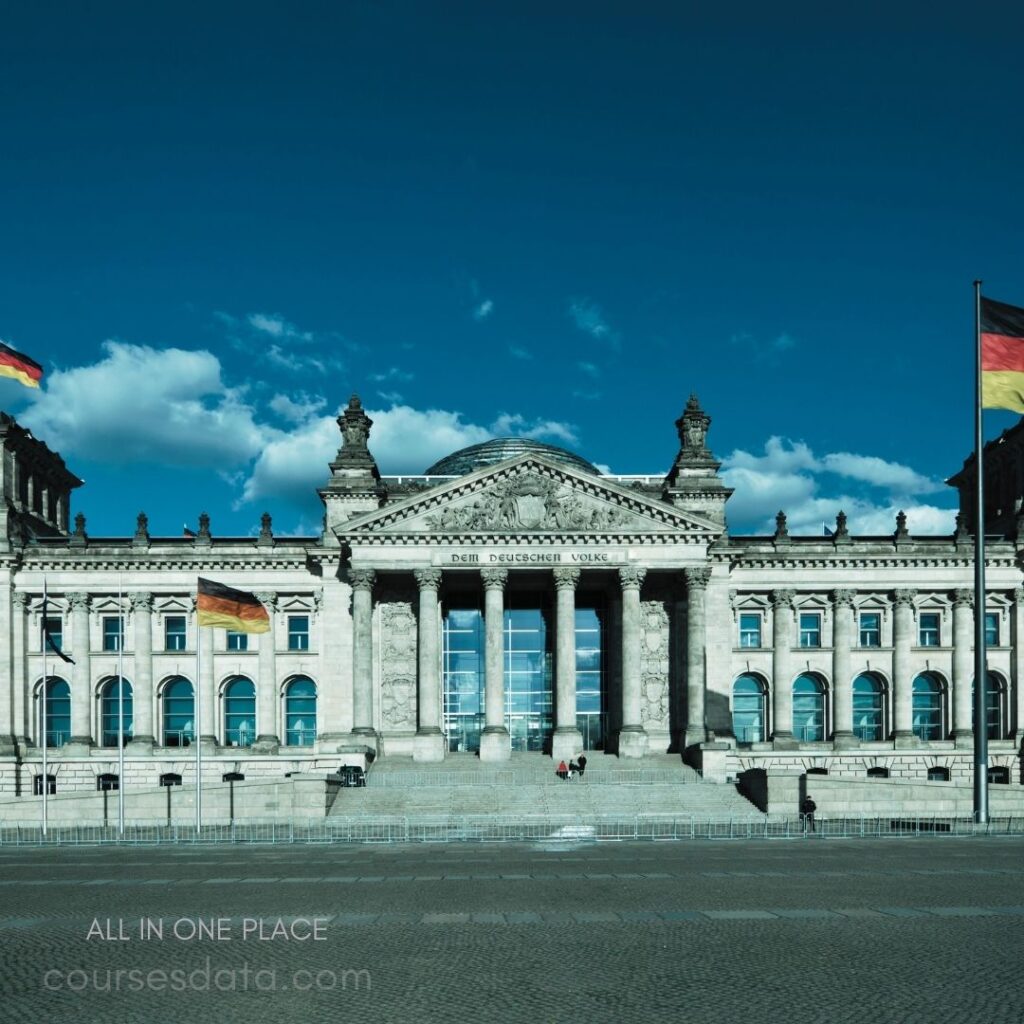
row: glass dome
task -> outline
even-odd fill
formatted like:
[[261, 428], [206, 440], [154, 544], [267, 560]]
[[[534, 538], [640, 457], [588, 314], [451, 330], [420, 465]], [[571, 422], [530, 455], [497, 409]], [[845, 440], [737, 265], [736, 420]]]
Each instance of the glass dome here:
[[439, 475], [462, 476], [481, 468], [528, 454], [541, 455], [576, 470], [598, 475], [600, 471], [591, 463], [568, 450], [527, 438], [517, 437], [505, 437], [492, 439], [457, 451], [441, 459], [426, 470], [425, 475]]

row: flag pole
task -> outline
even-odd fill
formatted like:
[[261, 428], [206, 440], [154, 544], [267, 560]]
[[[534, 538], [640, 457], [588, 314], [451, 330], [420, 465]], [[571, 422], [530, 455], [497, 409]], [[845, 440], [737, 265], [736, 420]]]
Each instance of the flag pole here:
[[974, 610], [975, 614], [974, 713], [974, 746], [973, 806], [975, 823], [982, 824], [988, 823], [988, 782], [987, 691], [988, 687], [985, 624], [986, 596], [985, 582], [983, 440], [981, 323], [981, 280], [974, 280], [976, 363], [975, 444], [976, 485], [975, 546], [975, 589]]
[[201, 781], [202, 765], [201, 742], [201, 702], [200, 698], [202, 634], [197, 611], [196, 628], [196, 681], [194, 692], [193, 740], [196, 747], [196, 819], [195, 826], [198, 839], [201, 832], [202, 809], [202, 788]]
[[44, 574], [43, 583], [44, 589], [40, 633], [42, 652], [42, 687], [41, 696], [42, 700], [41, 723], [42, 769], [42, 836], [47, 836], [48, 820], [48, 765], [47, 754], [48, 732], [47, 702], [48, 690], [47, 665], [47, 633], [46, 624], [48, 593], [46, 577]]
[[123, 656], [125, 633], [125, 619], [123, 605], [123, 594], [122, 573], [118, 574], [118, 601], [119, 627], [117, 668], [118, 674], [118, 827], [119, 836], [123, 839], [125, 826], [124, 803], [125, 780], [124, 771], [124, 698]]

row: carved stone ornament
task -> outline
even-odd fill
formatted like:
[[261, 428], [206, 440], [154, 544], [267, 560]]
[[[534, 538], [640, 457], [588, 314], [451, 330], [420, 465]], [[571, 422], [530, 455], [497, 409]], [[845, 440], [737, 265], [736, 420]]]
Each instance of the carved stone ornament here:
[[795, 592], [789, 589], [780, 589], [771, 591], [771, 597], [774, 609], [787, 609], [792, 610], [794, 606]]
[[264, 592], [257, 592], [255, 595], [259, 601], [272, 611], [276, 608], [278, 600], [278, 594], [275, 592], [262, 591]]
[[260, 531], [258, 536], [258, 540], [265, 543], [273, 541], [272, 522], [272, 518], [269, 513], [265, 512], [261, 515], [261, 522]]
[[954, 607], [959, 607], [974, 608], [974, 591], [968, 588], [958, 588], [954, 593], [954, 597], [953, 601]]
[[893, 537], [898, 540], [905, 539], [909, 537], [907, 526], [907, 517], [904, 511], [900, 510], [896, 517], [896, 529]]
[[563, 567], [553, 569], [553, 576], [556, 589], [560, 590], [565, 589], [575, 590], [580, 577], [580, 572], [579, 568]]
[[608, 529], [628, 523], [632, 519], [623, 509], [603, 506], [585, 499], [571, 489], [552, 479], [534, 474], [524, 474], [498, 483], [472, 502], [447, 506], [425, 518], [428, 528], [440, 532], [467, 531], [507, 532], [530, 531], [563, 531], [586, 532]]
[[641, 567], [627, 566], [619, 569], [618, 572], [622, 589], [640, 588], [646, 575], [647, 570]]
[[776, 524], [776, 528], [774, 536], [776, 540], [789, 537], [788, 533], [787, 518], [785, 512], [780, 510], [775, 517]]
[[670, 621], [668, 612], [663, 601], [644, 601], [641, 607], [641, 648], [640, 652], [641, 696], [641, 722], [646, 725], [663, 724], [669, 719], [669, 693]]
[[197, 538], [210, 539], [211, 535], [210, 530], [210, 517], [206, 512], [200, 514], [199, 519], [199, 528]]
[[681, 446], [681, 457], [709, 459], [711, 454], [707, 447], [706, 439], [712, 418], [702, 410], [696, 394], [691, 394], [683, 414], [675, 423]]
[[916, 591], [909, 589], [898, 589], [894, 591], [894, 604], [897, 608], [904, 607], [913, 608], [916, 595]]
[[503, 590], [506, 584], [508, 575], [508, 570], [500, 568], [484, 568], [480, 573], [485, 589], [499, 589]]
[[67, 602], [70, 608], [77, 611], [88, 611], [90, 604], [90, 595], [85, 592], [73, 592], [66, 595]]
[[354, 568], [349, 571], [348, 576], [350, 584], [354, 589], [364, 589], [369, 590], [373, 587], [376, 574], [374, 569], [360, 568]]
[[856, 592], [849, 589], [835, 589], [832, 595], [833, 603], [835, 608], [852, 608], [854, 603]]
[[148, 518], [146, 514], [140, 511], [137, 517], [136, 529], [134, 537], [138, 541], [149, 541], [148, 522]]
[[965, 542], [970, 539], [970, 534], [966, 524], [966, 518], [963, 513], [958, 512], [955, 519], [955, 528], [954, 539], [959, 543]]
[[691, 567], [684, 569], [684, 575], [686, 582], [688, 591], [701, 590], [705, 590], [711, 578], [712, 570], [708, 567]]
[[846, 539], [849, 537], [847, 521], [847, 517], [844, 511], [840, 511], [836, 517], [836, 528], [834, 534], [834, 539]]
[[79, 512], [74, 518], [75, 528], [74, 533], [75, 537], [86, 538], [86, 518], [83, 513]]
[[150, 592], [133, 592], [128, 595], [130, 608], [134, 611], [147, 611], [152, 609], [154, 601], [154, 595]]
[[1018, 607], [1024, 604], [1024, 587], [1018, 587], [1013, 590], [1013, 598], [1015, 603]]
[[23, 609], [27, 606], [29, 598], [27, 593], [20, 591], [16, 591], [12, 593], [12, 601], [15, 606]]
[[442, 578], [442, 570], [437, 568], [423, 568], [414, 570], [414, 577], [420, 590], [437, 590], [441, 584]]
[[381, 605], [381, 712], [384, 726], [395, 729], [412, 728], [416, 725], [417, 620], [409, 602], [397, 601]]

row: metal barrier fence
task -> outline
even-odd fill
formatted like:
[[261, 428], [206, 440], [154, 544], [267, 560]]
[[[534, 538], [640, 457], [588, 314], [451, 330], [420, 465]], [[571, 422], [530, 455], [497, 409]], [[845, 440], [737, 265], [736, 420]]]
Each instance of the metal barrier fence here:
[[191, 825], [127, 825], [123, 836], [112, 826], [59, 826], [49, 828], [46, 837], [38, 826], [0, 826], [0, 847], [117, 844], [187, 844], [191, 843], [298, 844], [422, 842], [427, 843], [548, 841], [798, 839], [967, 836], [988, 835], [1024, 835], [1024, 816], [994, 818], [980, 826], [968, 816], [841, 818], [817, 818], [813, 830], [798, 817], [706, 817], [652, 814], [648, 815], [534, 816], [469, 815], [336, 817], [306, 821], [262, 823], [240, 822], [204, 825], [200, 834]]
[[[561, 785], [568, 781], [557, 778], [554, 766], [545, 770], [498, 769], [484, 769], [472, 771], [416, 770], [376, 771], [372, 768], [366, 774], [367, 786], [371, 788], [410, 788], [468, 786], [496, 786], [517, 787], [527, 785]], [[637, 785], [685, 784], [700, 780], [697, 770], [587, 769], [582, 777], [571, 780], [592, 784]]]

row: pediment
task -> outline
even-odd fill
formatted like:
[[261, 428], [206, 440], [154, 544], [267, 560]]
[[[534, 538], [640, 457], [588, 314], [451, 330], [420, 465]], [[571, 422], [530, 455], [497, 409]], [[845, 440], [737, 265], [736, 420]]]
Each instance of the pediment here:
[[426, 493], [406, 498], [348, 520], [338, 532], [339, 539], [355, 539], [373, 536], [463, 537], [494, 538], [529, 535], [541, 538], [588, 536], [658, 535], [677, 537], [684, 535], [708, 542], [723, 532], [716, 524], [602, 478], [576, 472], [533, 453], [459, 478]]

